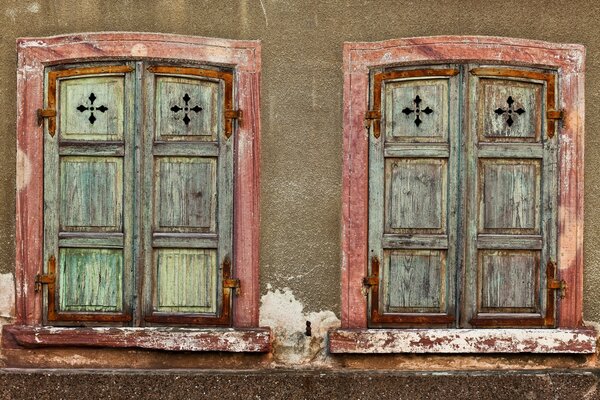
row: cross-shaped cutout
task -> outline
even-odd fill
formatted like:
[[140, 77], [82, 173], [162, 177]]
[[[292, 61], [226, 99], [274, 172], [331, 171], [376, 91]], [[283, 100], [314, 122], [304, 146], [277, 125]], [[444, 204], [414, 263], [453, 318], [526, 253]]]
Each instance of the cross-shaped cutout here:
[[191, 99], [188, 94], [189, 93], [185, 93], [185, 94], [182, 99], [183, 99], [185, 103], [183, 107], [180, 107], [176, 105], [170, 108], [172, 109], [170, 110], [176, 113], [180, 111], [184, 111], [185, 115], [183, 119], [183, 122], [187, 125], [190, 123], [191, 119], [190, 120], [188, 113], [191, 111], [195, 111], [193, 112], [197, 113], [203, 110], [203, 108], [197, 105], [193, 107], [190, 107], [189, 102]]
[[97, 107], [93, 105], [96, 98], [95, 94], [92, 92], [88, 98], [91, 104], [87, 107], [83, 105], [78, 105], [77, 110], [83, 113], [85, 111], [90, 111], [90, 115], [88, 119], [90, 123], [90, 124], [94, 124], [97, 118], [94, 115], [94, 111], [99, 111], [103, 113], [107, 111], [108, 109], [109, 108], [103, 105]]
[[507, 108], [497, 108], [494, 112], [499, 115], [499, 116], [505, 114], [507, 117], [506, 123], [510, 128], [514, 122], [513, 118], [512, 118], [514, 114], [516, 114], [520, 115], [526, 112], [525, 111], [524, 109], [520, 107], [519, 108], [515, 110], [513, 107], [514, 101], [512, 97], [513, 96], [509, 96], [506, 102], [507, 102], [508, 106]]
[[424, 109], [421, 108], [420, 104], [423, 100], [417, 95], [413, 101], [415, 108], [411, 109], [407, 107], [402, 110], [402, 113], [406, 114], [407, 116], [414, 112], [416, 117], [414, 121], [414, 122], [417, 126], [418, 127], [422, 122], [421, 118], [420, 117], [422, 113], [428, 115], [434, 112], [433, 111], [429, 106]]

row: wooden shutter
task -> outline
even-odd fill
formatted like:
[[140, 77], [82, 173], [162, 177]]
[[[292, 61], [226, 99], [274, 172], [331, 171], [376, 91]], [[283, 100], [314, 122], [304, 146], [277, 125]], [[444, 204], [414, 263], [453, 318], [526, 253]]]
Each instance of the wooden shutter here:
[[488, 67], [475, 67], [470, 70], [469, 81], [470, 122], [468, 136], [468, 207], [467, 211], [465, 309], [463, 325], [493, 327], [554, 326], [555, 312], [555, 270], [557, 230], [557, 141], [555, 137], [556, 73], [519, 69]]
[[194, 68], [187, 68], [156, 65], [149, 68], [145, 89], [146, 109], [143, 178], [144, 197], [143, 206], [145, 263], [146, 267], [145, 322], [152, 323], [227, 325], [231, 323], [232, 264], [233, 156], [232, 151], [234, 137], [230, 137], [232, 132], [233, 72]]
[[369, 149], [369, 259], [369, 277], [364, 280], [370, 288], [369, 327], [395, 326], [452, 326], [455, 322], [455, 279], [457, 268], [456, 236], [458, 219], [457, 205], [459, 136], [458, 77], [459, 70], [451, 65], [432, 68], [380, 71], [371, 75], [371, 110], [367, 115], [367, 121], [372, 121]]
[[46, 298], [47, 321], [66, 324], [84, 323], [88, 321], [110, 322], [131, 320], [132, 246], [133, 150], [131, 146], [132, 130], [133, 88], [132, 67], [128, 65], [105, 65], [101, 66], [50, 70], [46, 76], [46, 105], [52, 115], [44, 135], [44, 244], [45, 276], [37, 278], [48, 285]]

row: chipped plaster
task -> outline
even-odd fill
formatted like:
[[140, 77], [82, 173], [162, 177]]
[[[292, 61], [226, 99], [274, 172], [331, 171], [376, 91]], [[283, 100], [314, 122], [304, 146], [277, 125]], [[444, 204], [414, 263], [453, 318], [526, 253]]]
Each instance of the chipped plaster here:
[[[270, 326], [273, 332], [274, 348], [274, 363], [293, 367], [305, 365], [309, 363], [313, 366], [325, 366], [332, 361], [327, 359], [325, 350], [327, 333], [330, 329], [340, 327], [340, 321], [332, 311], [328, 310], [316, 312], [306, 312], [304, 304], [296, 298], [292, 290], [287, 287], [273, 290], [272, 285], [267, 285], [268, 292], [261, 297], [260, 326]], [[306, 322], [310, 322], [311, 336], [306, 335]]]

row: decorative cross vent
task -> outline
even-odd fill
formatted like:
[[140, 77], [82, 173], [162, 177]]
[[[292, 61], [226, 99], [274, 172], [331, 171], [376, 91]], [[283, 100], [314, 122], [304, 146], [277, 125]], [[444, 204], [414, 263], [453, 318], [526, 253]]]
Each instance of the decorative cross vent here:
[[510, 128], [514, 122], [513, 115], [517, 114], [520, 115], [526, 112], [524, 109], [520, 107], [515, 110], [513, 106], [514, 102], [512, 96], [509, 96], [506, 102], [509, 105], [505, 108], [497, 108], [494, 112], [499, 116], [503, 115], [507, 115], [506, 123]]
[[107, 111], [108, 109], [109, 108], [103, 105], [99, 106], [94, 106], [94, 101], [97, 99], [94, 93], [92, 92], [88, 98], [90, 101], [90, 105], [86, 107], [85, 105], [79, 105], [76, 109], [82, 113], [86, 111], [90, 111], [90, 115], [88, 119], [90, 123], [90, 124], [94, 124], [97, 118], [95, 117], [94, 112], [95, 111], [99, 111], [103, 113]]
[[183, 122], [187, 125], [190, 123], [191, 119], [190, 120], [188, 113], [191, 111], [195, 111], [193, 112], [197, 113], [203, 110], [203, 108], [197, 105], [193, 107], [190, 107], [189, 102], [191, 99], [188, 94], [189, 93], [185, 93], [185, 94], [182, 99], [183, 99], [185, 103], [183, 107], [178, 106], [176, 105], [172, 107], [171, 106], [171, 111], [175, 112], [176, 113], [180, 111], [184, 111], [185, 115], [184, 114]]
[[416, 108], [412, 109], [411, 109], [407, 107], [402, 110], [402, 113], [406, 114], [407, 116], [414, 112], [416, 117], [414, 121], [414, 122], [417, 126], [418, 127], [422, 122], [421, 117], [420, 119], [421, 113], [423, 113], [428, 115], [434, 112], [433, 111], [429, 106], [424, 109], [421, 108], [420, 104], [423, 100], [417, 95], [413, 101]]

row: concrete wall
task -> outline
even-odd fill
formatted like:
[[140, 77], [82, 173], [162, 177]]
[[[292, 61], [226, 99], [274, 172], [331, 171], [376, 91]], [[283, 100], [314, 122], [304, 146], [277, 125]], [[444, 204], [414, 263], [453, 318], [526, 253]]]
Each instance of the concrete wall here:
[[[260, 39], [263, 47], [262, 120], [262, 142], [260, 279], [262, 300], [261, 323], [273, 326], [278, 339], [273, 357], [239, 357], [240, 365], [258, 362], [294, 363], [358, 366], [367, 365], [369, 358], [331, 358], [322, 352], [324, 331], [339, 324], [340, 300], [340, 225], [342, 142], [342, 42], [347, 41], [372, 41], [404, 37], [438, 35], [484, 35], [518, 37], [587, 45], [588, 50], [586, 88], [586, 122], [585, 320], [600, 323], [600, 292], [594, 289], [600, 284], [600, 214], [595, 211], [600, 203], [600, 174], [596, 173], [595, 162], [600, 156], [600, 138], [596, 133], [600, 127], [600, 26], [597, 22], [600, 6], [597, 0], [552, 1], [548, 0], [492, 1], [464, 0], [377, 1], [275, 0], [205, 1], [195, 0], [68, 0], [1, 0], [0, 10], [0, 185], [0, 322], [8, 322], [13, 312], [14, 232], [16, 147], [15, 143], [16, 65], [15, 39], [87, 31], [145, 31], [240, 39]], [[483, 365], [528, 366], [578, 365], [594, 361], [573, 357], [485, 358], [473, 368]], [[377, 362], [392, 367], [421, 368], [425, 359], [436, 368], [451, 368], [471, 363], [474, 358], [457, 363], [460, 358], [429, 357], [411, 361], [410, 357], [377, 358]], [[167, 365], [177, 360], [188, 366], [210, 364], [212, 359], [180, 355], [175, 357], [138, 352], [138, 356], [149, 361], [140, 365]], [[56, 351], [43, 353], [64, 365], [92, 365], [97, 352], [68, 351], [64, 357]], [[308, 340], [302, 333], [305, 320], [312, 320], [314, 337]], [[117, 361], [123, 352], [104, 352]], [[27, 358], [35, 361], [39, 357], [29, 351]]]

